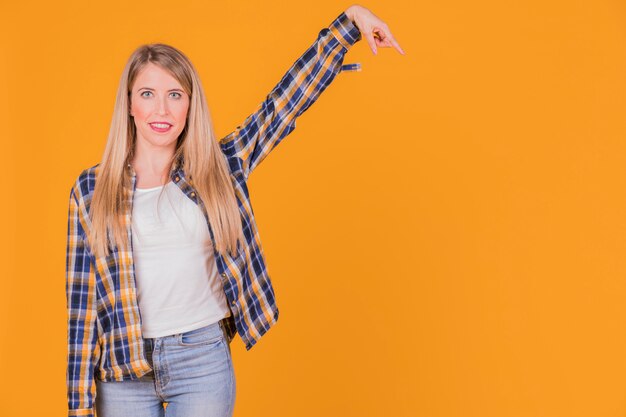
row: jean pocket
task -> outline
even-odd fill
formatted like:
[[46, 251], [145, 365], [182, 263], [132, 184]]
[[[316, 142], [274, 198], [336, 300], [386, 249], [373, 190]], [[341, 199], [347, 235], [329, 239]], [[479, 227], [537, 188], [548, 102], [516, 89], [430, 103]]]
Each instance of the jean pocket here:
[[206, 326], [201, 328], [192, 330], [179, 334], [178, 340], [178, 344], [182, 346], [187, 346], [208, 345], [216, 343], [224, 339], [222, 330], [217, 326], [217, 322], [215, 325]]

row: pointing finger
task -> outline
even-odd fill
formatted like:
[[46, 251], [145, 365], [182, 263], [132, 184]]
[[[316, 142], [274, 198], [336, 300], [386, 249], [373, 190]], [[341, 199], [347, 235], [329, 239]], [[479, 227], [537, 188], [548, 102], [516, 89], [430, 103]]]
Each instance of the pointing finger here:
[[389, 29], [387, 28], [388, 34], [389, 32], [388, 36], [386, 36], [385, 40], [388, 40], [400, 53], [404, 55], [405, 53], [402, 49], [399, 44], [395, 39], [395, 38]]
[[390, 37], [390, 40], [392, 44], [401, 54], [405, 55], [405, 53], [402, 49], [399, 44], [395, 39], [396, 38]]

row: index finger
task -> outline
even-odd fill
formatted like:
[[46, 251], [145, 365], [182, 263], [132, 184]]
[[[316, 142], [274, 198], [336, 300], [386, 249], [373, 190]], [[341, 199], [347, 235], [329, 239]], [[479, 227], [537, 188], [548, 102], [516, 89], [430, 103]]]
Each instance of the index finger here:
[[399, 44], [395, 39], [391, 32], [389, 34], [389, 38], [392, 44], [401, 54], [405, 55], [405, 53], [402, 49]]

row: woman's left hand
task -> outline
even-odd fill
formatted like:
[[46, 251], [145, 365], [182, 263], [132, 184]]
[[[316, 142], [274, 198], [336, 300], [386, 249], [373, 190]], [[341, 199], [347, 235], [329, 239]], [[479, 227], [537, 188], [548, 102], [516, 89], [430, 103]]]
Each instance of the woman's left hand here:
[[362, 6], [356, 4], [349, 7], [345, 12], [348, 17], [353, 21], [367, 41], [374, 54], [377, 55], [377, 47], [395, 47], [401, 54], [405, 54], [400, 46], [393, 36], [386, 23], [376, 16], [368, 9]]

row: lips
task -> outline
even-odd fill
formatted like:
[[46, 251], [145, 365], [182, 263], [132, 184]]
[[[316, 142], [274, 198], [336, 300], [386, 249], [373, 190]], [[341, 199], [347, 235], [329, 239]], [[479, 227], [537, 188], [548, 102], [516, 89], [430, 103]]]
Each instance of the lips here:
[[152, 122], [154, 123], [149, 123], [149, 124], [154, 131], [161, 133], [166, 132], [170, 130], [172, 126], [170, 123], [164, 122]]

